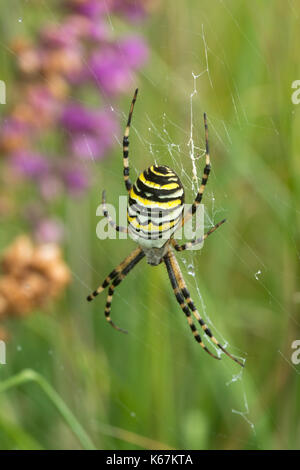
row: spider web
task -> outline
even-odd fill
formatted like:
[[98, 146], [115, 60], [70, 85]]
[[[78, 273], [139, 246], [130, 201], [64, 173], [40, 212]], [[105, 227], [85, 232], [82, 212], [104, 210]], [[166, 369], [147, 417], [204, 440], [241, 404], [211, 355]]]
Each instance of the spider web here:
[[[142, 169], [135, 164], [134, 154], [146, 151], [147, 159], [156, 164], [164, 163], [164, 158], [169, 157], [171, 162], [170, 166], [176, 171], [190, 196], [190, 203], [194, 199], [201, 181], [205, 160], [204, 125], [199, 123], [198, 111], [195, 113], [195, 102], [201, 101], [201, 94], [198, 90], [201, 81], [207, 81], [213, 90], [212, 74], [209, 67], [208, 50], [205, 34], [204, 25], [201, 26], [205, 67], [197, 72], [190, 71], [189, 90], [186, 101], [189, 117], [189, 126], [183, 127], [164, 111], [159, 117], [153, 116], [146, 112], [143, 127], [134, 119], [131, 128], [131, 136], [136, 136], [139, 143], [137, 151], [132, 145], [130, 151], [131, 180], [138, 176]], [[246, 364], [247, 351], [241, 351], [224, 336], [221, 329], [216, 326], [217, 312], [212, 313], [207, 307], [201, 287], [201, 275], [196, 264], [199, 251], [181, 252], [179, 262], [188, 288], [192, 287], [192, 291], [197, 294], [193, 298], [203, 319], [223, 346], [234, 355]], [[242, 419], [255, 435], [255, 424], [252, 419], [244, 383], [245, 369], [234, 369], [234, 373], [225, 355], [205, 336], [204, 340], [213, 352], [224, 359], [220, 364], [226, 371], [227, 378], [224, 383], [224, 387], [237, 388], [240, 398], [236, 404], [236, 408], [228, 409], [228, 414], [237, 415]], [[216, 201], [212, 186], [218, 183], [212, 158], [213, 169], [209, 184], [205, 191], [205, 232], [226, 215], [226, 207], [222, 206], [220, 200]], [[218, 123], [214, 118], [209, 118], [210, 143], [217, 138], [226, 149], [230, 140], [230, 132], [225, 122]], [[149, 309], [146, 303], [141, 302], [138, 306], [129, 305], [118, 289], [114, 295], [122, 297], [124, 304], [130, 308], [132, 315], [139, 314], [142, 308], [145, 318]], [[185, 334], [188, 341], [193, 341], [189, 330], [183, 322], [178, 331], [177, 326], [174, 334]], [[236, 104], [239, 100], [237, 89], [232, 92], [232, 100], [236, 115], [239, 121], [239, 111]], [[180, 131], [181, 141], [173, 141], [172, 132], [174, 128]], [[160, 335], [160, 323], [164, 321], [158, 313], [155, 319], [158, 325], [155, 334]], [[123, 123], [127, 122], [127, 112], [113, 110], [122, 115]], [[137, 342], [141, 339], [131, 330], [129, 336]], [[163, 296], [163, 289], [172, 289], [166, 277], [166, 285], [159, 290]], [[258, 281], [262, 268], [253, 274]], [[134, 269], [130, 274], [130, 278], [137, 278], [137, 274]], [[139, 95], [139, 106], [143, 105], [142, 93]], [[143, 346], [152, 349], [150, 340]], [[126, 410], [137, 419], [135, 411]], [[204, 357], [202, 361], [209, 361], [210, 357]], [[116, 136], [118, 142], [121, 148], [121, 139]], [[126, 407], [123, 402], [119, 402], [121, 407]], [[159, 312], [159, 303], [157, 300], [157, 312]], [[155, 283], [150, 284], [157, 290]], [[141, 132], [140, 127], [147, 131]], [[155, 315], [151, 309], [150, 315]], [[258, 259], [258, 266], [262, 266]], [[210, 249], [208, 244], [205, 249]], [[173, 359], [178, 362], [179, 358]], [[147, 74], [144, 74], [147, 81]]]
[[[207, 43], [205, 25], [201, 24], [201, 30], [193, 33], [202, 38], [202, 65], [190, 70], [185, 77], [185, 85], [178, 84], [178, 93], [183, 87], [186, 106], [189, 117], [189, 125], [184, 125], [177, 119], [163, 110], [159, 116], [150, 115], [146, 110], [143, 124], [134, 121], [131, 132], [137, 136], [140, 146], [138, 152], [146, 153], [148, 160], [151, 155], [151, 162], [164, 163], [164, 156], [169, 158], [172, 163], [171, 167], [177, 172], [192, 201], [195, 196], [200, 183], [205, 162], [205, 151], [204, 132], [199, 119], [199, 103], [205, 101], [202, 92], [205, 83], [206, 89], [210, 88], [212, 96], [216, 93], [214, 82], [214, 73], [209, 64], [210, 56], [217, 56], [217, 52], [212, 50]], [[229, 77], [226, 88], [231, 98], [235, 121], [227, 122], [208, 113], [211, 149], [217, 143], [226, 155], [230, 152], [236, 129], [242, 130], [245, 126], [257, 126], [248, 115], [239, 92], [239, 88], [232, 75], [225, 54], [217, 57], [223, 65], [224, 74]], [[182, 252], [179, 260], [188, 288], [192, 290], [192, 296], [201, 315], [221, 343], [234, 355], [246, 362], [249, 351], [239, 349], [233, 340], [229, 340], [217, 324], [217, 319], [221, 312], [213, 311], [206, 306], [206, 299], [201, 286], [201, 273], [197, 260], [202, 253], [196, 252]], [[257, 419], [251, 410], [251, 403], [248, 398], [247, 368], [233, 371], [229, 360], [223, 355], [222, 366], [225, 370], [224, 388], [229, 388], [233, 396], [235, 405], [227, 410], [227, 414], [237, 417], [248, 427], [253, 437], [252, 446], [257, 447], [256, 436]], [[232, 251], [240, 264], [245, 266], [250, 276], [256, 280], [260, 288], [264, 290], [269, 298], [269, 303], [278, 306], [284, 315], [290, 315], [279, 300], [275, 292], [268, 288], [264, 280], [264, 274], [268, 268], [264, 262], [256, 252], [235, 229], [233, 235], [240, 240], [245, 252], [250, 253], [254, 260], [250, 266], [242, 254], [236, 251], [225, 231], [218, 233], [224, 243], [224, 249]], [[223, 192], [224, 199], [215, 196], [213, 189], [217, 188], [219, 193], [216, 152], [211, 152], [212, 168], [210, 182], [205, 191], [204, 201], [206, 222], [205, 226], [207, 230], [226, 215], [226, 200], [229, 196]], [[146, 72], [144, 76], [160, 93], [163, 81], [168, 82], [169, 78], [165, 79], [161, 76], [158, 80]], [[133, 147], [131, 147], [131, 174], [138, 176], [142, 168], [136, 166]], [[278, 132], [272, 119], [264, 125], [266, 132], [277, 136]], [[149, 311], [146, 304], [141, 303], [137, 308], [130, 305], [130, 309], [139, 313], [141, 308]], [[191, 341], [190, 332], [183, 333], [183, 325], [173, 334], [186, 334], [187, 341]], [[156, 334], [160, 336], [159, 325], [164, 321], [160, 315], [156, 315], [157, 329]], [[273, 352], [280, 355], [298, 373], [287, 357], [279, 350]], [[205, 340], [216, 354], [220, 353], [206, 336]], [[179, 130], [180, 140], [174, 140], [172, 134], [174, 129]], [[238, 29], [242, 29], [237, 20], [233, 17]], [[224, 5], [228, 15], [232, 16], [231, 11]], [[213, 249], [208, 242], [204, 249]], [[150, 340], [144, 346], [151, 349]], [[159, 66], [161, 65], [159, 57], [155, 57]], [[128, 114], [123, 113], [124, 124]], [[293, 324], [298, 325], [296, 319], [292, 318]], [[167, 278], [165, 288], [170, 288]], [[250, 436], [247, 445], [252, 445]], [[168, 99], [166, 95], [164, 99], [167, 105]], [[140, 106], [143, 98], [139, 96]], [[136, 342], [141, 340], [135, 335]], [[202, 108], [202, 113], [209, 110]], [[276, 205], [275, 198], [271, 203]], [[132, 272], [133, 277], [138, 275]], [[150, 315], [155, 315], [151, 310]], [[205, 357], [203, 361], [210, 359]], [[173, 359], [178, 362], [179, 358]]]
[[[170, 166], [176, 171], [184, 186], [190, 203], [194, 199], [201, 180], [205, 159], [204, 129], [201, 121], [204, 110], [208, 112], [209, 136], [211, 148], [222, 150], [226, 158], [229, 156], [237, 129], [241, 131], [246, 127], [258, 126], [256, 122], [252, 122], [240, 96], [239, 87], [231, 73], [229, 62], [226, 57], [226, 51], [212, 49], [207, 39], [207, 29], [211, 38], [215, 35], [208, 20], [204, 15], [204, 22], [197, 31], [188, 31], [197, 39], [201, 38], [201, 53], [191, 52], [195, 57], [195, 66], [184, 73], [180, 79], [166, 68], [159, 55], [152, 51], [152, 67], [143, 73], [143, 78], [159, 95], [163, 94], [165, 109], [154, 115], [144, 110], [142, 120], [137, 121], [134, 116], [131, 133], [135, 140], [135, 146], [131, 145], [130, 154], [131, 177], [132, 181], [149, 164], [170, 162]], [[234, 355], [245, 361], [246, 369], [238, 369], [221, 353], [223, 361], [219, 364], [222, 368], [223, 388], [229, 390], [233, 397], [233, 406], [224, 411], [231, 423], [236, 424], [240, 419], [240, 426], [248, 426], [250, 433], [246, 445], [251, 445], [251, 434], [253, 438], [252, 446], [256, 448], [257, 419], [252, 410], [252, 402], [248, 399], [247, 358], [251, 351], [238, 349], [238, 341], [229, 340], [218, 323], [218, 318], [222, 313], [208, 307], [201, 283], [202, 272], [198, 269], [202, 251], [191, 251], [180, 254], [179, 262], [186, 282], [201, 316], [221, 343]], [[268, 268], [252, 246], [231, 226], [235, 237], [242, 243], [243, 253], [251, 254], [253, 260], [251, 264], [246, 260], [245, 255], [236, 251], [225, 231], [221, 229], [218, 235], [224, 243], [224, 249], [232, 252], [235, 258], [257, 282], [260, 289], [265, 291], [271, 305], [275, 305], [285, 315], [289, 315], [293, 323], [300, 326], [281, 303], [275, 291], [271, 290], [263, 279]], [[223, 218], [227, 216], [226, 201], [230, 196], [221, 190], [218, 176], [217, 151], [211, 151], [212, 170], [204, 198], [205, 210], [205, 226], [206, 230]], [[210, 97], [216, 98], [215, 72], [209, 65], [212, 56], [219, 62], [224, 73], [226, 91], [230, 96], [235, 119], [231, 121], [221, 119], [222, 113], [221, 109], [217, 117], [210, 113], [203, 90], [209, 91], [208, 104]], [[139, 317], [139, 321], [147, 328], [147, 315], [154, 316], [157, 327], [153, 334], [163, 342], [161, 328], [166, 322], [160, 313], [160, 303], [158, 298], [151, 299], [157, 309], [149, 308], [148, 303], [139, 298], [136, 305], [129, 304], [126, 297], [126, 288], [115, 293], [122, 301], [124, 308], [130, 309], [131, 315]], [[167, 92], [171, 84], [186, 105], [188, 120], [184, 121], [166, 111], [170, 100], [174, 99], [175, 93]], [[244, 33], [243, 28], [226, 3], [221, 0], [220, 4], [245, 41], [249, 43], [254, 53], [264, 61], [256, 47]], [[172, 336], [185, 335], [187, 342], [192, 342], [190, 331], [183, 322], [170, 325]], [[131, 329], [130, 340], [143, 343], [143, 347], [154, 352], [155, 342], [148, 336], [142, 339]], [[122, 400], [117, 391], [113, 398], [119, 406], [135, 420], [140, 421], [139, 415]], [[157, 294], [163, 296], [166, 289], [171, 289], [166, 274], [164, 285], [158, 286], [153, 276], [147, 284], [147, 288], [153, 288]], [[265, 131], [276, 138], [279, 133], [271, 116], [264, 124]], [[186, 368], [191, 377], [193, 373], [192, 366], [183, 362], [179, 355], [171, 360]], [[299, 374], [299, 372], [280, 349], [274, 352]], [[134, 284], [144, 266], [130, 272], [130, 278]], [[114, 109], [125, 125], [127, 118], [127, 110]], [[279, 198], [275, 195], [263, 195], [269, 198], [270, 205], [276, 206]], [[216, 354], [221, 354], [206, 336], [205, 341]], [[147, 162], [141, 166], [142, 160], [136, 161], [136, 154], [144, 155]], [[208, 367], [209, 357], [203, 356], [203, 367]], [[204, 245], [205, 250], [213, 250], [213, 242]], [[139, 106], [143, 108], [143, 95], [142, 89], [139, 98]], [[121, 137], [116, 137], [121, 151]], [[111, 175], [119, 180], [120, 172]], [[176, 437], [176, 429], [170, 429], [171, 433]], [[114, 20], [110, 18], [111, 27], [114, 28]], [[230, 225], [230, 214], [226, 224]], [[281, 202], [288, 199], [281, 196]], [[177, 303], [173, 308], [179, 310]], [[228, 436], [224, 435], [224, 443]], [[174, 130], [177, 136], [173, 138]]]
[[[208, 80], [213, 89], [213, 86], [208, 63], [208, 53], [203, 24], [202, 27], [202, 34], [206, 63], [205, 69], [197, 73], [191, 72], [191, 81], [192, 85], [188, 102], [189, 106], [190, 122], [189, 131], [185, 128], [181, 128], [183, 136], [183, 141], [179, 143], [172, 141], [168, 128], [173, 126], [180, 127], [164, 113], [161, 118], [162, 124], [161, 128], [147, 114], [147, 119], [149, 123], [149, 138], [142, 138], [139, 133], [140, 140], [148, 146], [148, 150], [153, 156], [155, 163], [159, 164], [160, 154], [168, 153], [173, 163], [172, 167], [180, 177], [185, 188], [189, 188], [191, 193], [196, 196], [198, 188], [201, 183], [202, 174], [205, 163], [205, 143], [203, 138], [203, 145], [199, 145], [199, 125], [195, 133], [194, 101], [199, 98], [197, 87], [199, 80]], [[201, 288], [201, 271], [198, 276], [198, 270], [195, 264], [195, 258], [200, 255], [198, 251], [183, 252], [179, 260], [187, 285], [192, 285], [198, 296], [194, 299], [200, 307], [199, 312], [222, 344], [242, 361], [246, 363], [247, 352], [234, 348], [217, 327], [206, 305]], [[229, 366], [228, 373], [230, 378], [224, 383], [228, 387], [239, 387], [242, 395], [239, 410], [233, 409], [227, 411], [239, 415], [250, 427], [255, 434], [255, 425], [251, 420], [251, 414], [249, 409], [247, 396], [243, 384], [244, 369], [242, 369], [231, 375]], [[213, 191], [206, 188], [205, 195], [205, 232], [221, 219], [220, 214], [224, 214], [224, 208], [219, 206], [215, 199]], [[209, 338], [205, 335], [204, 340], [216, 355], [225, 357]], [[154, 145], [151, 141], [152, 133], [161, 143]], [[261, 273], [260, 269], [255, 275], [256, 280]], [[208, 126], [215, 130], [213, 125], [210, 121]], [[210, 140], [214, 137], [211, 131]], [[190, 159], [190, 165], [187, 164]], [[219, 139], [223, 140], [219, 135]]]
[[[146, 111], [142, 124], [138, 123], [134, 116], [131, 128], [131, 139], [139, 142], [135, 146], [131, 145], [130, 152], [130, 160], [131, 178], [133, 182], [143, 169], [136, 164], [134, 154], [141, 153], [147, 155], [147, 162], [159, 164], [168, 156], [171, 162], [170, 166], [177, 172], [192, 202], [196, 194], [200, 183], [205, 162], [204, 128], [199, 122], [198, 114], [195, 110], [195, 103], [201, 101], [201, 95], [198, 90], [201, 81], [207, 81], [214, 91], [212, 75], [209, 65], [209, 55], [204, 26], [202, 24], [201, 31], [203, 46], [204, 67], [199, 70], [189, 72], [189, 82], [187, 86], [186, 104], [189, 116], [189, 125], [184, 127], [176, 120], [164, 111], [160, 116], [153, 116]], [[182, 271], [188, 287], [196, 294], [193, 299], [198, 307], [200, 314], [220, 342], [234, 355], [244, 361], [247, 356], [247, 351], [241, 351], [223, 335], [221, 329], [217, 328], [215, 320], [217, 313], [213, 313], [207, 308], [205, 299], [201, 287], [201, 274], [196, 266], [196, 260], [199, 255], [199, 251], [183, 252], [179, 260]], [[228, 409], [228, 414], [238, 415], [250, 428], [255, 435], [255, 424], [252, 419], [244, 384], [244, 369], [237, 370], [238, 366], [233, 369], [229, 359], [221, 353], [223, 360], [220, 364], [224, 368], [226, 377], [223, 387], [237, 388], [240, 399], [236, 401], [236, 408]], [[140, 320], [147, 329], [147, 315], [154, 315], [157, 328], [154, 334], [164, 339], [161, 333], [161, 324], [165, 323], [160, 313], [160, 304], [158, 299], [151, 299], [156, 305], [156, 313], [149, 309], [148, 305], [140, 299], [137, 305], [129, 304], [126, 298], [126, 289], [116, 289], [114, 296], [120, 298], [125, 308], [129, 309], [132, 316], [139, 316], [142, 311], [144, 316]], [[226, 210], [215, 198], [212, 186], [218, 183], [213, 161], [213, 169], [209, 187], [205, 191], [205, 225], [206, 231], [223, 217]], [[222, 129], [218, 130], [215, 119], [209, 117], [210, 141], [218, 139], [226, 149], [231, 135], [226, 124], [222, 121]], [[140, 421], [139, 415], [118, 397], [120, 393], [116, 390], [112, 398], [119, 407], [136, 421]], [[194, 342], [184, 318], [182, 322], [172, 327], [171, 335], [185, 335], [188, 342]], [[150, 338], [142, 340], [131, 328], [130, 333], [130, 341], [143, 342], [143, 347], [151, 351], [155, 351]], [[166, 276], [164, 285], [158, 289], [154, 281], [150, 281], [150, 286], [163, 297], [165, 289], [172, 289]], [[239, 98], [237, 88], [232, 93], [232, 100], [238, 122], [240, 119], [240, 112], [238, 108]], [[123, 110], [110, 107], [122, 119], [124, 128], [127, 120], [127, 109]], [[220, 352], [207, 336], [203, 338], [206, 343], [219, 357]], [[139, 274], [134, 268], [125, 281], [134, 283]], [[178, 129], [181, 136], [180, 141], [174, 141], [172, 135], [172, 129]], [[144, 71], [144, 79], [151, 82], [158, 92], [159, 87], [148, 74]], [[95, 158], [91, 155], [96, 174], [100, 176], [99, 167]], [[117, 312], [113, 312], [114, 316], [118, 318], [118, 323], [124, 323], [125, 319], [121, 319]], [[143, 106], [143, 93], [140, 89], [139, 106]], [[122, 145], [122, 135], [115, 137], [121, 149]], [[114, 173], [113, 177], [120, 180], [121, 168], [119, 173]], [[181, 363], [180, 353], [177, 358], [173, 358], [174, 362]], [[74, 273], [81, 284], [83, 282], [79, 273]], [[111, 29], [114, 29], [114, 19], [110, 18]], [[169, 429], [174, 435], [174, 442], [176, 437], [176, 429]], [[178, 315], [182, 313], [176, 303], [173, 309], [178, 309]], [[213, 360], [204, 354], [203, 361]], [[192, 366], [184, 364], [184, 367], [191, 368]], [[198, 354], [203, 354], [199, 347]], [[105, 250], [104, 245], [99, 251]], [[155, 409], [151, 413], [156, 414]], [[88, 283], [84, 282], [86, 288]]]

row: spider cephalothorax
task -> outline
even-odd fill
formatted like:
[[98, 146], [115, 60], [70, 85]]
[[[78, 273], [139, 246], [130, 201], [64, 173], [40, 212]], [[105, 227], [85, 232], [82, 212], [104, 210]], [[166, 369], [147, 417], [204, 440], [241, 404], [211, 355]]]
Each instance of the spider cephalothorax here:
[[206, 161], [201, 183], [194, 201], [190, 209], [183, 215], [184, 190], [179, 178], [173, 170], [166, 166], [160, 165], [153, 165], [140, 174], [136, 182], [132, 184], [129, 178], [129, 169], [128, 156], [130, 124], [138, 90], [136, 90], [130, 108], [128, 120], [123, 139], [123, 172], [125, 185], [129, 195], [127, 213], [128, 227], [117, 226], [112, 220], [106, 208], [105, 201], [105, 190], [102, 196], [103, 214], [117, 231], [126, 232], [139, 246], [120, 264], [108, 275], [100, 287], [88, 296], [87, 300], [91, 301], [109, 285], [105, 314], [106, 319], [117, 330], [123, 331], [113, 323], [110, 317], [111, 303], [115, 287], [119, 284], [141, 259], [145, 257], [148, 263], [155, 266], [164, 261], [176, 299], [184, 313], [195, 339], [205, 351], [215, 358], [220, 360], [220, 357], [213, 354], [204, 344], [193, 321], [192, 316], [197, 320], [201, 328], [214, 344], [228, 356], [242, 366], [241, 362], [230, 354], [218, 341], [204, 322], [191, 298], [175, 256], [173, 250], [182, 251], [202, 242], [226, 220], [223, 220], [214, 226], [203, 236], [181, 245], [178, 245], [174, 238], [175, 231], [186, 223], [195, 213], [201, 201], [210, 171], [210, 162], [208, 140], [208, 130], [206, 117], [204, 113], [206, 152], [205, 151]]

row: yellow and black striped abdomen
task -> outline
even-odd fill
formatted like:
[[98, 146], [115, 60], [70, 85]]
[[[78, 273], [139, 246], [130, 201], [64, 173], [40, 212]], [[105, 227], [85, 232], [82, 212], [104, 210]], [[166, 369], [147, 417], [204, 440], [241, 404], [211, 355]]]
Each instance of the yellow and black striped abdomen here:
[[134, 240], [142, 246], [149, 247], [161, 247], [178, 227], [182, 215], [184, 200], [184, 190], [179, 178], [174, 171], [166, 166], [151, 166], [140, 175], [130, 191], [127, 214], [129, 234]]

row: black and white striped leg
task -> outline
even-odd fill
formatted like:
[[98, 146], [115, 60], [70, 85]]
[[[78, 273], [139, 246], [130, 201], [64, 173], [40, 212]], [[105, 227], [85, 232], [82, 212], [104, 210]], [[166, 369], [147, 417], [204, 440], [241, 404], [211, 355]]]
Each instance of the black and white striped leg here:
[[173, 269], [172, 258], [174, 256], [172, 252], [168, 250], [168, 252], [164, 257], [164, 262], [165, 262], [169, 277], [176, 299], [184, 313], [186, 317], [191, 330], [195, 339], [206, 352], [210, 355], [216, 359], [221, 359], [212, 353], [206, 346], [203, 342], [196, 327], [194, 323], [189, 309], [185, 302], [184, 297], [178, 284], [177, 279], [176, 271]]
[[136, 89], [132, 100], [127, 123], [123, 139], [123, 173], [126, 190], [129, 192], [131, 190], [132, 184], [129, 177], [129, 135], [132, 116], [138, 92], [138, 89]]
[[128, 233], [128, 231], [127, 227], [120, 226], [115, 223], [110, 216], [106, 206], [106, 192], [107, 191], [103, 190], [102, 195], [102, 210], [103, 214], [107, 219], [109, 223], [116, 231], [124, 233]]
[[204, 168], [201, 185], [198, 191], [198, 193], [192, 206], [191, 209], [193, 215], [196, 211], [197, 207], [201, 202], [205, 188], [205, 187], [207, 183], [211, 168], [210, 157], [209, 152], [208, 131], [207, 118], [206, 113], [204, 113], [204, 117], [205, 137], [205, 141], [206, 151], [205, 155], [206, 159], [206, 164]]
[[182, 293], [187, 302], [188, 306], [199, 323], [205, 333], [219, 349], [242, 367], [244, 367], [244, 364], [239, 360], [228, 352], [219, 342], [214, 336], [201, 317], [193, 301], [190, 296], [189, 292], [185, 285], [182, 289]]
[[117, 275], [109, 287], [108, 294], [106, 301], [105, 312], [105, 316], [106, 320], [110, 323], [113, 328], [124, 333], [127, 333], [127, 331], [116, 326], [114, 322], [110, 319], [111, 305], [115, 288], [120, 284], [127, 275], [145, 255], [141, 249], [124, 267], [122, 271]]
[[181, 272], [177, 261], [173, 253], [171, 253], [170, 262], [174, 272], [176, 276], [176, 280], [180, 290], [189, 308], [196, 319], [199, 323], [204, 332], [218, 348], [222, 350], [226, 355], [236, 362], [241, 366], [244, 367], [244, 364], [242, 363], [236, 358], [229, 353], [219, 342], [214, 336], [201, 317], [191, 297]]
[[201, 184], [196, 197], [191, 207], [185, 216], [182, 221], [183, 226], [195, 213], [198, 207], [202, 200], [203, 194], [207, 183], [211, 168], [210, 158], [209, 151], [208, 132], [207, 117], [205, 112], [204, 115], [205, 138], [206, 153], [205, 151], [206, 162], [203, 173], [202, 178]]
[[173, 240], [171, 242], [176, 251], [183, 251], [187, 249], [189, 249], [196, 245], [200, 244], [211, 234], [227, 220], [225, 219], [222, 220], [215, 225], [207, 232], [203, 235], [203, 236], [181, 245], [178, 244], [175, 239], [171, 239]]
[[105, 279], [101, 285], [87, 297], [87, 301], [91, 301], [98, 295], [107, 287], [109, 286], [110, 282], [120, 274], [123, 270], [136, 256], [142, 252], [141, 247], [140, 249], [139, 247], [135, 250], [120, 263]]

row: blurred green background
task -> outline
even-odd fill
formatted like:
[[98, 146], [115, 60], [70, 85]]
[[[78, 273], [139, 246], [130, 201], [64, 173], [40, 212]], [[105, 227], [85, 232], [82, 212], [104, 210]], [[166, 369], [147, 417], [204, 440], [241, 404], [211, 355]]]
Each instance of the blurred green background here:
[[[104, 320], [105, 292], [89, 305], [85, 298], [135, 246], [131, 240], [98, 240], [95, 228], [100, 219], [96, 215], [102, 189], [106, 188], [108, 202], [117, 205], [119, 195], [125, 195], [122, 173], [121, 147], [117, 146], [108, 159], [93, 164], [97, 182], [82, 200], [66, 199], [60, 209], [69, 234], [65, 247], [65, 258], [72, 271], [73, 281], [63, 298], [52, 306], [50, 314], [40, 311], [23, 320], [13, 319], [5, 323], [10, 332], [7, 348], [7, 364], [0, 366], [0, 449], [76, 449], [93, 446], [100, 449], [176, 448], [185, 449], [298, 449], [300, 441], [300, 368], [291, 362], [292, 342], [300, 338], [299, 201], [300, 148], [299, 143], [300, 108], [291, 102], [292, 82], [300, 78], [298, 45], [300, 40], [299, 9], [296, 3], [227, 0], [215, 2], [192, 0], [188, 2], [167, 0], [150, 16], [140, 30], [149, 42], [151, 56], [138, 81], [140, 91], [134, 114], [130, 145], [131, 179], [154, 161], [171, 166], [181, 178], [190, 203], [195, 195], [190, 155], [191, 109], [193, 121], [193, 141], [202, 156], [204, 151], [203, 112], [208, 113], [212, 166], [212, 172], [205, 195], [207, 226], [225, 217], [228, 221], [205, 244], [203, 250], [177, 255], [193, 299], [215, 334], [233, 354], [246, 360], [244, 371], [222, 354], [222, 361], [213, 361], [195, 342], [173, 294], [164, 265], [152, 268], [143, 260], [117, 289], [112, 306], [112, 319], [130, 332], [126, 336], [113, 330]], [[1, 24], [5, 25], [0, 44], [1, 78], [9, 84], [14, 72], [14, 57], [7, 46], [14, 32], [20, 28], [29, 33], [48, 18], [50, 9], [42, 1], [36, 10], [29, 2], [14, 2], [16, 9], [1, 4]], [[23, 228], [15, 221], [0, 229], [1, 249]], [[123, 96], [119, 106], [124, 125], [131, 97]], [[201, 157], [196, 162], [199, 178], [205, 161]], [[115, 31], [125, 26], [112, 18]], [[33, 375], [25, 369], [31, 369], [40, 375]]]

